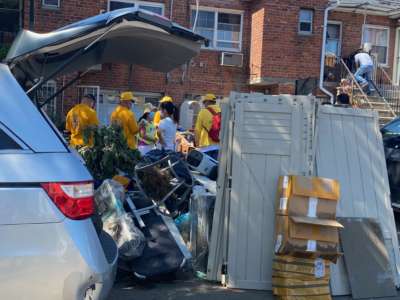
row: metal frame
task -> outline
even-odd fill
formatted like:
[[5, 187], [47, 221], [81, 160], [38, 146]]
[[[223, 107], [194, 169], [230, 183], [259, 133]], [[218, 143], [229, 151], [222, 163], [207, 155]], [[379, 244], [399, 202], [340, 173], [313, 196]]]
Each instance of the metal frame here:
[[[140, 179], [138, 173], [145, 170], [156, 166], [166, 162], [169, 165], [160, 171], [165, 171], [169, 170], [173, 174], [175, 178], [174, 179], [178, 181], [173, 183], [174, 187], [158, 202], [165, 203], [180, 187], [185, 186], [187, 189], [182, 198], [184, 199], [190, 192], [194, 182], [192, 177], [192, 184], [190, 185], [186, 183], [185, 179], [179, 179], [179, 176], [175, 172], [173, 167], [182, 161], [179, 160], [172, 164], [170, 160], [172, 158], [168, 154], [167, 156], [153, 163], [148, 164], [140, 167], [137, 164], [135, 167], [134, 174], [134, 178], [139, 190], [147, 199], [152, 201], [154, 205], [148, 208], [146, 208], [147, 210], [160, 205], [157, 203], [147, 195], [143, 187]], [[187, 173], [190, 174], [189, 168]]]

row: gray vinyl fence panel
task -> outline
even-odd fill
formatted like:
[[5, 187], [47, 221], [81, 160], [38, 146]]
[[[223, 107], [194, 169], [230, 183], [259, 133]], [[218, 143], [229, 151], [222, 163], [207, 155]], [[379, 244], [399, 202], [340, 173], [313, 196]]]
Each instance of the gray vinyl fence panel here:
[[[338, 206], [337, 217], [349, 217], [372, 218], [378, 221], [381, 226], [387, 250], [390, 256], [392, 271], [396, 285], [399, 286], [400, 259], [397, 234], [393, 212], [391, 205], [387, 171], [381, 134], [379, 133], [378, 116], [374, 111], [320, 106], [317, 114], [316, 141], [316, 176], [338, 179], [341, 185], [341, 196]], [[333, 296], [351, 294], [345, 268], [342, 260], [336, 265], [332, 265], [331, 286]]]
[[230, 197], [230, 210], [228, 226], [228, 287], [234, 288], [270, 290], [272, 286], [272, 266], [274, 237], [275, 201], [278, 179], [280, 175], [294, 174], [303, 175], [309, 174], [310, 160], [312, 149], [314, 97], [303, 97], [298, 99], [291, 97], [264, 97], [265, 102], [261, 98], [253, 102], [249, 99], [238, 100], [235, 104], [235, 118], [232, 151], [232, 185]]

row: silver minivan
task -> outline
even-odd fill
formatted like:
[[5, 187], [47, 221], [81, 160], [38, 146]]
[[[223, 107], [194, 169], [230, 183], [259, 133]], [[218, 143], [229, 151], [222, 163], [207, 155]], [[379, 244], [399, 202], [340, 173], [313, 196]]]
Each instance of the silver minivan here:
[[94, 211], [93, 190], [93, 180], [78, 154], [68, 146], [62, 136], [40, 108], [45, 102], [39, 103], [34, 96], [41, 85], [50, 79], [67, 73], [77, 74], [71, 83], [82, 77], [87, 69], [94, 65], [106, 63], [121, 63], [142, 65], [157, 71], [167, 72], [183, 64], [199, 53], [204, 38], [160, 16], [132, 8], [114, 11], [90, 18], [46, 34], [23, 31], [18, 35], [4, 62], [0, 64], [0, 299], [14, 300], [95, 299], [106, 299], [115, 279], [116, 263], [118, 254], [114, 243], [104, 232], [96, 229], [91, 219]]

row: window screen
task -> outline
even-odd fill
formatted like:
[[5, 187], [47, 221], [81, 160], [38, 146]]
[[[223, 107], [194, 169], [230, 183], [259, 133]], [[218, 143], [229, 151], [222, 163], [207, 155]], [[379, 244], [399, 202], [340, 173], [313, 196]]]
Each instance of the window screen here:
[[0, 150], [10, 150], [21, 149], [20, 145], [19, 145], [10, 137], [2, 130], [0, 128]]

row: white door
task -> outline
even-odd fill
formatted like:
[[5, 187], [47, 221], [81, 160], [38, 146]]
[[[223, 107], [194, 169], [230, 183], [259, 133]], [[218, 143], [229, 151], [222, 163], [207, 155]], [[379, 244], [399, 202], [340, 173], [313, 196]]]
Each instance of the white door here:
[[[280, 101], [278, 97], [266, 97], [268, 101], [260, 103], [237, 102], [235, 109], [235, 121], [233, 142], [232, 183], [228, 237], [228, 286], [232, 288], [271, 290], [272, 286], [272, 261], [273, 257], [275, 200], [278, 181], [278, 176], [287, 174], [306, 175], [310, 164], [310, 144], [313, 131], [312, 127], [311, 116], [303, 112], [303, 105], [314, 105], [313, 98], [308, 97], [303, 103], [295, 101]], [[306, 112], [313, 112], [309, 107]]]
[[329, 22], [327, 28], [326, 50], [326, 54], [335, 55], [336, 57], [340, 57], [341, 55], [341, 40], [342, 32], [341, 23], [339, 22]]

